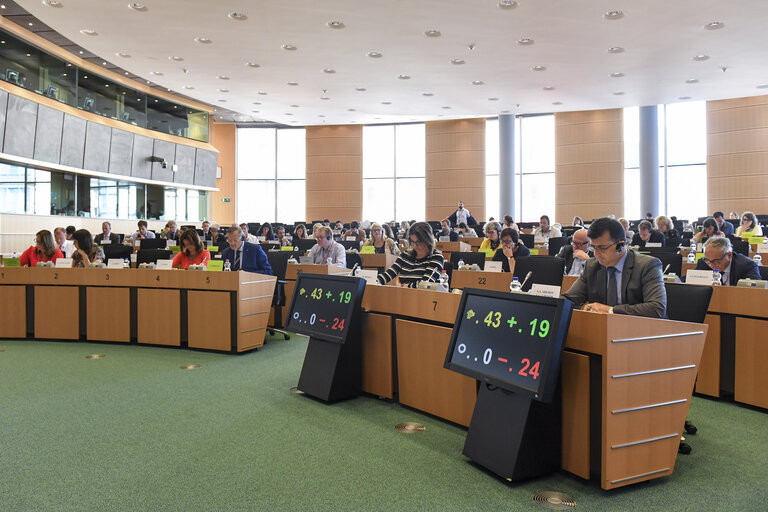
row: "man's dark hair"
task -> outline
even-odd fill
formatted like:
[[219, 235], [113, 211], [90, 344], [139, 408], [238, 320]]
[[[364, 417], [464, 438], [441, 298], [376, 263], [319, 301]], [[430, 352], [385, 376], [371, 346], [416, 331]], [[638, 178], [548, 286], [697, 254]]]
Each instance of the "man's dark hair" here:
[[350, 224], [350, 229], [358, 229], [360, 226], [358, 222], [356, 221], [352, 221]]
[[626, 240], [626, 234], [622, 225], [617, 220], [606, 217], [602, 217], [593, 221], [590, 225], [588, 232], [588, 237], [591, 239], [595, 239], [600, 237], [607, 231], [609, 232], [610, 238], [613, 242], [617, 242]]
[[510, 215], [505, 215], [504, 217], [504, 221], [508, 224], [513, 224], [514, 222], [513, 217]]
[[653, 216], [652, 212], [647, 212], [646, 215], [646, 217], [653, 217]]
[[708, 227], [711, 227], [715, 229], [715, 233], [719, 232], [719, 227], [716, 221], [713, 217], [709, 217], [704, 220], [703, 224], [703, 228], [704, 232]]
[[713, 218], [721, 217], [724, 218], [724, 213], [721, 211], [717, 211], [713, 213]]
[[549, 218], [548, 215], [541, 215], [540, 219], [546, 219], [547, 223], [551, 223]]
[[67, 235], [74, 235], [75, 231], [76, 233], [76, 229], [74, 226], [70, 225], [71, 226], [67, 226], [65, 231]]
[[517, 244], [519, 240], [519, 235], [517, 231], [512, 228], [504, 228], [501, 232], [499, 236], [499, 240], [505, 237], [506, 236], [511, 237], [514, 244]]
[[646, 230], [651, 231], [653, 228], [651, 223], [647, 220], [642, 220], [638, 225], [638, 230]]

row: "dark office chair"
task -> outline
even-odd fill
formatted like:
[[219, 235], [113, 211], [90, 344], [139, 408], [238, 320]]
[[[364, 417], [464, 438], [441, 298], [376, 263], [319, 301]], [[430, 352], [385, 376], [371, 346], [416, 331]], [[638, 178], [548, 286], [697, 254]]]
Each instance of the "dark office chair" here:
[[458, 268], [458, 264], [459, 260], [463, 260], [466, 265], [477, 264], [481, 270], [484, 270], [484, 266], [486, 259], [485, 253], [475, 252], [453, 252], [450, 257], [450, 261], [453, 265], [454, 268]]
[[563, 246], [570, 242], [568, 237], [553, 237], [548, 239], [548, 254], [555, 257]]
[[763, 280], [768, 280], [768, 266], [759, 266], [760, 279]]
[[275, 335], [276, 332], [280, 332], [286, 340], [290, 339], [289, 333], [281, 329], [283, 327], [282, 322], [282, 308], [286, 305], [285, 288], [286, 283], [285, 278], [287, 267], [287, 261], [292, 256], [292, 252], [288, 251], [275, 251], [273, 252], [267, 252], [267, 257], [273, 272], [277, 279], [272, 304], [274, 311], [274, 325], [266, 328], [270, 335]]
[[659, 259], [662, 263], [662, 270], [666, 269], [669, 265], [669, 269], [664, 273], [673, 273], [680, 277], [682, 273], [682, 254], [677, 254], [658, 252], [651, 252], [650, 255]]
[[125, 260], [126, 258], [130, 258], [130, 256], [133, 252], [133, 247], [127, 245], [117, 244], [109, 244], [101, 246], [105, 256], [105, 264], [111, 259], [116, 259]]
[[524, 245], [530, 249], [533, 249], [535, 244], [534, 243], [534, 236], [535, 235], [531, 234], [520, 233], [519, 235], [520, 243], [521, 241]]
[[[704, 323], [713, 291], [713, 287], [688, 285], [677, 283], [665, 283], [667, 298], [667, 318], [671, 320], [699, 323]], [[678, 448], [680, 453], [687, 454], [691, 453], [691, 448], [682, 437]], [[696, 433], [698, 429], [687, 419], [684, 426], [686, 433], [692, 435]]]
[[299, 247], [299, 252], [303, 255], [307, 251], [311, 249], [318, 242], [314, 239], [299, 239], [294, 241], [294, 247]]
[[733, 252], [742, 254], [749, 257], [750, 249], [750, 245], [748, 240], [734, 239], [732, 242]]
[[355, 249], [359, 251], [361, 246], [360, 242], [355, 240], [356, 241], [352, 241], [342, 240], [337, 243], [341, 243], [343, 247], [347, 250]]
[[532, 272], [532, 276], [530, 280], [523, 289], [523, 291], [529, 291], [533, 283], [540, 284], [558, 286], [562, 286], [565, 267], [565, 259], [554, 256], [532, 256], [516, 259], [514, 277], [518, 277], [519, 281], [523, 282], [528, 272]]
[[360, 255], [361, 254], [348, 252], [346, 254], [346, 268], [352, 269], [357, 263], [358, 268], [362, 268], [362, 259]]
[[156, 263], [160, 259], [169, 260], [167, 259], [172, 259], [172, 251], [164, 249], [140, 249], [137, 253], [137, 265], [144, 263]]
[[144, 239], [140, 240], [140, 249], [165, 249], [167, 245], [167, 239], [155, 238], [153, 239]]

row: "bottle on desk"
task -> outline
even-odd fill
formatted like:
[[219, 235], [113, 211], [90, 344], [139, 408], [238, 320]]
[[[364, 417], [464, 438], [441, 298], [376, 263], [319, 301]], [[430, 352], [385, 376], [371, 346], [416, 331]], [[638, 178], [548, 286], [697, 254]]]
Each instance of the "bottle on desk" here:
[[510, 292], [513, 293], [518, 293], [522, 292], [522, 286], [517, 277], [513, 277], [513, 279], [511, 283], [510, 284]]
[[227, 260], [225, 260], [223, 267], [223, 271], [231, 271], [231, 264], [228, 258]]
[[123, 263], [123, 268], [130, 268], [130, 263], [128, 258], [124, 258]]
[[457, 269], [463, 269], [461, 268], [465, 266], [465, 263], [463, 259], [459, 259], [457, 263]]
[[758, 266], [761, 266], [762, 264], [762, 258], [760, 254], [759, 253], [755, 253], [753, 260]]
[[443, 270], [441, 274], [440, 279], [439, 281], [441, 285], [445, 287], [446, 290], [450, 289], [449, 288], [449, 279], [446, 270]]
[[715, 269], [714, 271], [713, 269], [712, 281], [712, 285], [715, 286], [722, 286], [721, 277], [719, 270]]
[[696, 263], [695, 255], [695, 251], [692, 250], [692, 251], [688, 253], [687, 260], [687, 262], [692, 264], [695, 263]]

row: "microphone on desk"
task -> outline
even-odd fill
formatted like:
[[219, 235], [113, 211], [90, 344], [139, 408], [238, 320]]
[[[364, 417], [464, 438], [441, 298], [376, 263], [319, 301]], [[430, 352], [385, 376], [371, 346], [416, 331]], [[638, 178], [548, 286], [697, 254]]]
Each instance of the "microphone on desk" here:
[[353, 276], [355, 276], [356, 269], [361, 267], [360, 266], [359, 263], [356, 262], [351, 269], [350, 275]]
[[532, 271], [529, 271], [526, 275], [521, 285], [521, 289], [525, 287], [525, 286], [532, 277]]
[[668, 264], [664, 269], [663, 271], [663, 275], [666, 275], [671, 266], [671, 264]]

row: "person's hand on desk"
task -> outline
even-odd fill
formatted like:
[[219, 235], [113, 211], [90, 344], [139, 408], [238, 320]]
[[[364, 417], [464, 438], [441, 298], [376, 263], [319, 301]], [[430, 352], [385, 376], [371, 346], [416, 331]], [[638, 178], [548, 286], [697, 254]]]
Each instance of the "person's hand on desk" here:
[[576, 249], [575, 251], [574, 249], [573, 255], [574, 257], [579, 259], [585, 261], [589, 259], [589, 255], [584, 251], [580, 249]]
[[582, 306], [582, 310], [584, 311], [602, 313], [613, 313], [613, 308], [604, 304], [594, 302], [592, 303], [587, 303]]

